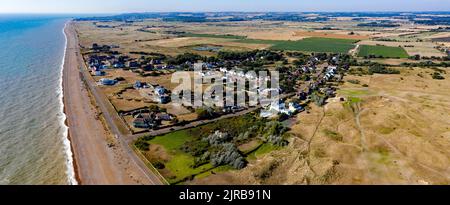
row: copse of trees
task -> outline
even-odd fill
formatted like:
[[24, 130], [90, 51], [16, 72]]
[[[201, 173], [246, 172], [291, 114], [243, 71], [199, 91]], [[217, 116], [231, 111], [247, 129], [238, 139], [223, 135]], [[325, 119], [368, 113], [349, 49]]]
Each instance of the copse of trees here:
[[375, 65], [370, 66], [368, 70], [368, 73], [371, 75], [376, 73], [381, 74], [400, 74], [400, 71], [395, 69], [389, 68], [388, 68], [385, 66], [379, 64], [375, 64]]
[[172, 65], [176, 65], [183, 64], [187, 62], [194, 63], [198, 61], [203, 59], [203, 57], [197, 54], [191, 53], [184, 53], [171, 58], [169, 58], [167, 63]]
[[250, 59], [257, 60], [276, 61], [280, 61], [284, 59], [283, 54], [280, 52], [273, 51], [269, 50], [255, 50], [251, 51], [238, 52], [230, 51], [220, 51], [216, 57], [222, 60], [231, 60], [242, 61]]

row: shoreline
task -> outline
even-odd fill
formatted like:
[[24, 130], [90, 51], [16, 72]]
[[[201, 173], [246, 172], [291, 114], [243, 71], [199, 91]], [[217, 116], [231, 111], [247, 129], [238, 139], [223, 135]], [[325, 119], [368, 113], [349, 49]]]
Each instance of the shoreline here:
[[68, 40], [66, 30], [67, 24], [71, 21], [67, 21], [64, 25], [62, 32], [64, 36], [65, 40], [64, 53], [61, 65], [60, 80], [59, 86], [60, 98], [60, 104], [63, 118], [62, 123], [64, 131], [64, 147], [66, 156], [66, 160], [68, 183], [70, 185], [76, 185], [81, 184], [81, 179], [78, 171], [77, 162], [74, 156], [74, 149], [73, 149], [71, 136], [69, 132], [69, 128], [67, 120], [67, 114], [65, 102], [64, 87], [64, 69], [66, 69], [66, 59], [68, 51]]

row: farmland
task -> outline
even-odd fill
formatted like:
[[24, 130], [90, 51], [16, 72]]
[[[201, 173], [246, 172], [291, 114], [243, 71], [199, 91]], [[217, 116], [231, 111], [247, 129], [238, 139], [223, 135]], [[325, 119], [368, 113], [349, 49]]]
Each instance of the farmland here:
[[351, 49], [355, 47], [354, 42], [355, 44], [356, 40], [347, 39], [343, 39], [325, 38], [311, 37], [313, 38], [306, 38], [301, 40], [295, 41], [287, 41], [267, 40], [263, 40], [249, 39], [239, 40], [239, 42], [245, 43], [266, 44], [270, 44], [272, 45], [271, 49], [278, 50], [304, 51], [307, 52], [319, 52], [342, 53], [347, 53]]
[[363, 45], [360, 48], [358, 55], [361, 57], [370, 56], [382, 57], [387, 58], [406, 58], [410, 56], [407, 53], [403, 48], [399, 47], [378, 46], [377, 46]]
[[228, 35], [209, 34], [202, 34], [190, 33], [187, 33], [182, 35], [182, 36], [187, 37], [192, 37], [209, 38], [217, 38], [234, 39], [245, 39], [246, 37], [244, 36]]

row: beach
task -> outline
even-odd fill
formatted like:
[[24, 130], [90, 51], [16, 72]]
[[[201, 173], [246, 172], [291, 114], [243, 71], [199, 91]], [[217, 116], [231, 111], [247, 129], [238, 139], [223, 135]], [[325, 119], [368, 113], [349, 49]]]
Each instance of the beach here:
[[[152, 179], [148, 170], [142, 168], [141, 164], [137, 163], [135, 158], [130, 157], [129, 150], [124, 149], [129, 145], [124, 145], [122, 141], [117, 139], [117, 135], [114, 136], [103, 124], [99, 119], [99, 111], [93, 105], [89, 90], [82, 80], [81, 74], [79, 68], [84, 66], [79, 47], [77, 34], [71, 21], [66, 25], [65, 32], [67, 40], [66, 53], [63, 74], [64, 105], [67, 118], [66, 123], [69, 128], [68, 132], [74, 159], [74, 167], [78, 184], [87, 185], [111, 185], [146, 184], [157, 184]], [[110, 139], [114, 140], [115, 146], [109, 146]]]

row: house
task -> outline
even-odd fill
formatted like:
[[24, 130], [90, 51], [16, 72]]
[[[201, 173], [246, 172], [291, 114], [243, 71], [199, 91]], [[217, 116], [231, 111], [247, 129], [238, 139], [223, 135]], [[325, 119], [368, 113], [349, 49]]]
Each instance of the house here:
[[308, 96], [307, 92], [302, 91], [302, 92], [299, 93], [298, 96], [300, 100], [306, 100]]
[[103, 64], [102, 66], [101, 64], [101, 69], [109, 69], [109, 66], [105, 64]]
[[171, 101], [171, 97], [169, 95], [165, 94], [164, 95], [160, 95], [156, 97], [156, 101], [160, 103], [165, 104], [169, 103]]
[[283, 114], [289, 115], [289, 116], [293, 114], [293, 112], [286, 108], [286, 107], [285, 103], [280, 100], [279, 100], [272, 102], [270, 107], [269, 109], [276, 112]]
[[158, 113], [157, 115], [156, 113], [156, 118], [157, 120], [166, 121], [170, 121], [174, 118], [169, 114], [165, 113]]
[[137, 90], [144, 88], [148, 88], [149, 86], [148, 87], [147, 83], [139, 81], [136, 81], [133, 86], [133, 88], [135, 88]]
[[289, 105], [289, 109], [292, 113], [296, 113], [299, 112], [304, 111], [304, 108], [300, 105], [299, 104], [294, 102], [290, 102]]
[[103, 85], [115, 85], [117, 82], [118, 81], [110, 79], [102, 78], [99, 82]]
[[105, 72], [103, 71], [95, 71], [94, 74], [96, 76], [104, 76], [105, 74]]
[[144, 66], [143, 69], [145, 71], [152, 71], [154, 68], [153, 64], [148, 64]]
[[121, 62], [114, 62], [113, 64], [113, 68], [123, 68], [126, 66]]
[[135, 128], [139, 128], [146, 129], [155, 128], [159, 125], [159, 121], [156, 119], [156, 115], [153, 113], [140, 113], [134, 116], [133, 125]]
[[128, 61], [128, 67], [131, 69], [136, 69], [140, 67], [140, 64], [138, 62], [134, 61], [130, 61], [129, 63]]
[[155, 94], [161, 96], [165, 94], [166, 94], [167, 91], [166, 88], [165, 88], [162, 86], [157, 86], [155, 89]]

